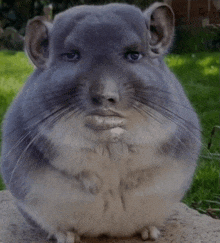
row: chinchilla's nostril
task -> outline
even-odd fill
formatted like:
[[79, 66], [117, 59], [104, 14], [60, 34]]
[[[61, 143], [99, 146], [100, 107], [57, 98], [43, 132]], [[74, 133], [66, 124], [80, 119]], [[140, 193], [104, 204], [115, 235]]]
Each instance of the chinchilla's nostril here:
[[101, 95], [102, 101], [102, 102], [106, 104], [107, 105], [114, 105], [118, 103], [119, 101], [119, 93], [116, 91], [106, 91]]
[[119, 91], [116, 89], [110, 89], [109, 87], [105, 89], [104, 88], [102, 95], [102, 97], [105, 101], [106, 102], [110, 104], [115, 104], [119, 102]]
[[115, 96], [114, 98], [112, 95], [112, 97], [101, 95], [95, 95], [97, 96], [92, 96], [91, 98], [92, 104], [97, 105], [105, 105], [103, 104], [109, 105], [113, 105], [117, 103], [119, 99]]
[[101, 97], [95, 96], [97, 97], [91, 97], [91, 100], [94, 105], [101, 105], [102, 104], [102, 100]]
[[107, 100], [105, 101], [111, 104], [115, 104], [115, 103], [119, 102], [119, 96], [118, 92], [112, 92], [108, 94], [104, 94], [103, 97], [103, 99]]
[[116, 100], [113, 98], [109, 98], [108, 100], [109, 102], [114, 104], [115, 102], [116, 104]]

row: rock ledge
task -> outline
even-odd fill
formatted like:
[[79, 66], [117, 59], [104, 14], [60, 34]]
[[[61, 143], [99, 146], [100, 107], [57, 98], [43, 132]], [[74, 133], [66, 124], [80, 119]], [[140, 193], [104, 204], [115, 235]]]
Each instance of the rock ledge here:
[[[220, 220], [214, 219], [208, 216], [200, 214], [196, 211], [187, 207], [184, 203], [178, 203], [173, 210], [173, 214], [167, 221], [163, 229], [161, 229], [162, 235], [156, 243], [220, 243]], [[2, 191], [0, 194], [0, 243], [50, 243], [53, 241], [46, 241], [46, 235], [32, 228], [25, 222], [23, 218], [18, 211], [13, 203], [12, 197], [9, 191]], [[136, 237], [137, 238], [115, 239], [94, 239], [88, 238], [82, 239], [82, 243], [117, 243], [139, 243], [143, 242], [140, 238]]]

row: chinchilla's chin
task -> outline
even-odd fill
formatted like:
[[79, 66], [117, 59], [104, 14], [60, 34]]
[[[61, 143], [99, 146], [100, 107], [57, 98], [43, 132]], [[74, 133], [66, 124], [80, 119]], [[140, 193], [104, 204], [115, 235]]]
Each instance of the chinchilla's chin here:
[[119, 127], [115, 127], [111, 129], [110, 129], [94, 131], [94, 129], [90, 129], [87, 132], [88, 137], [87, 135], [88, 140], [92, 141], [98, 144], [103, 144], [107, 145], [117, 143], [121, 143], [126, 142], [126, 134], [129, 132], [124, 129], [124, 128]]
[[110, 116], [89, 116], [84, 114], [78, 115], [74, 115], [68, 114], [62, 117], [51, 126], [47, 129], [43, 129], [44, 133], [52, 143], [61, 146], [63, 145], [74, 148], [74, 149], [89, 148], [95, 147], [103, 144], [104, 145], [121, 142], [125, 140], [127, 132], [125, 125], [126, 120], [118, 117]]

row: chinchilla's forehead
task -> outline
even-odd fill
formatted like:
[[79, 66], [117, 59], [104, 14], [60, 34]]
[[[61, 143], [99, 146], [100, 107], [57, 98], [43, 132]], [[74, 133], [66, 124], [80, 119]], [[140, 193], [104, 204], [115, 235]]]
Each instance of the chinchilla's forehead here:
[[[52, 36], [56, 37], [63, 36], [67, 36], [72, 30], [76, 28], [76, 26], [80, 24], [82, 28], [90, 25], [92, 29], [92, 27], [101, 25], [107, 28], [110, 26], [114, 26], [120, 29], [128, 29], [134, 31], [137, 35], [142, 36], [144, 31], [146, 30], [146, 26], [145, 19], [140, 9], [136, 7], [125, 4], [108, 4], [110, 5], [98, 6], [80, 6], [71, 8], [59, 14], [55, 17], [52, 32]], [[119, 34], [118, 32], [114, 34]]]

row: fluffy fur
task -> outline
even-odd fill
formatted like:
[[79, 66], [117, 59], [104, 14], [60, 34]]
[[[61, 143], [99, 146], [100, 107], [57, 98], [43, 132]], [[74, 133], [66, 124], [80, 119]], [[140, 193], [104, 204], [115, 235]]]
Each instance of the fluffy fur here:
[[23, 214], [32, 224], [37, 225], [55, 237], [59, 243], [74, 242], [76, 235], [95, 236], [103, 234], [111, 236], [131, 236], [139, 232], [143, 239], [157, 239], [160, 231], [155, 227], [160, 227], [169, 214], [173, 204], [180, 201], [189, 187], [193, 176], [200, 148], [200, 128], [196, 113], [190, 104], [179, 82], [164, 63], [163, 58], [172, 41], [174, 29], [173, 12], [168, 5], [156, 3], [143, 12], [136, 7], [124, 4], [112, 4], [101, 6], [85, 6], [75, 7], [57, 15], [53, 23], [48, 23], [41, 17], [37, 17], [29, 22], [25, 39], [27, 53], [37, 68], [31, 76], [9, 109], [5, 118], [3, 128], [2, 163], [2, 172], [5, 183], [15, 198], [18, 206]]

